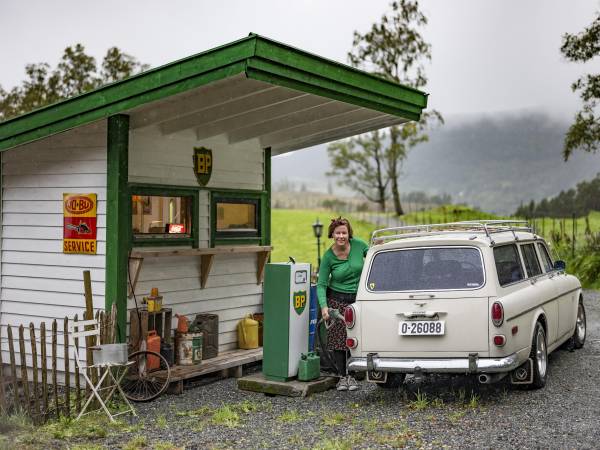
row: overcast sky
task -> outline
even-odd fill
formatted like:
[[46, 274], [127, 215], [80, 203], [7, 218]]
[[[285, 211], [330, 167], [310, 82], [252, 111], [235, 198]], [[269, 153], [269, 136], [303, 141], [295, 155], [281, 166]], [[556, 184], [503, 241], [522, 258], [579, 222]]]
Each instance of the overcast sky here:
[[[24, 77], [25, 63], [48, 62], [55, 67], [65, 47], [80, 42], [99, 60], [110, 46], [115, 45], [153, 67], [238, 39], [254, 32], [344, 63], [354, 30], [366, 31], [389, 7], [386, 0], [234, 0], [209, 1], [105, 0], [0, 0], [0, 83], [6, 90], [18, 84]], [[580, 103], [577, 96], [570, 91], [570, 83], [583, 73], [599, 70], [598, 60], [586, 67], [564, 61], [559, 51], [562, 35], [566, 32], [578, 32], [590, 24], [600, 5], [599, 0], [425, 0], [420, 3], [431, 22], [423, 31], [426, 38], [433, 46], [433, 60], [427, 71], [430, 81], [425, 90], [430, 94], [429, 104], [446, 115], [491, 113], [502, 111], [541, 110], [570, 119]]]

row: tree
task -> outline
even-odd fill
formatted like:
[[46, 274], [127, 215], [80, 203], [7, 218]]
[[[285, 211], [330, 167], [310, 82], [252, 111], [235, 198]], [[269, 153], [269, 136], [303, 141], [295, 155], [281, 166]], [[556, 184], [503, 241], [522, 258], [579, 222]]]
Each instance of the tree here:
[[[573, 83], [571, 87], [573, 91], [580, 91], [580, 96], [583, 102], [582, 108], [575, 116], [575, 120], [567, 132], [564, 145], [563, 155], [566, 162], [573, 151], [578, 149], [594, 153], [600, 149], [600, 117], [597, 112], [600, 100], [600, 74], [587, 74]], [[575, 62], [585, 63], [600, 55], [600, 11], [591, 25], [579, 34], [564, 34], [561, 51], [568, 60]]]
[[333, 170], [327, 173], [327, 175], [339, 176], [341, 183], [360, 193], [370, 201], [378, 204], [380, 212], [385, 212], [386, 192], [389, 179], [386, 178], [385, 160], [381, 140], [382, 135], [378, 130], [374, 132], [331, 144], [328, 148], [328, 153]]
[[108, 50], [102, 62], [99, 72], [95, 58], [86, 54], [84, 46], [80, 44], [76, 44], [65, 49], [60, 61], [54, 70], [50, 70], [50, 65], [46, 63], [30, 64], [26, 65], [25, 70], [27, 77], [20, 86], [15, 87], [7, 92], [0, 85], [0, 121], [7, 119], [56, 102], [63, 99], [89, 91], [107, 83], [121, 80], [141, 71], [146, 70], [149, 66], [139, 62], [133, 57], [120, 51], [117, 47], [113, 47]]
[[[380, 22], [372, 25], [371, 30], [364, 34], [354, 31], [353, 50], [348, 53], [349, 61], [353, 66], [367, 70], [386, 79], [415, 88], [423, 88], [427, 82], [424, 66], [425, 61], [431, 60], [431, 47], [421, 35], [419, 29], [427, 24], [427, 18], [419, 9], [419, 3], [415, 0], [400, 0], [391, 3], [391, 12], [383, 15]], [[396, 214], [401, 216], [403, 212], [400, 198], [399, 181], [403, 162], [407, 156], [410, 149], [420, 143], [428, 140], [426, 128], [436, 122], [444, 123], [440, 112], [433, 110], [422, 114], [420, 122], [390, 127], [386, 137], [388, 142], [379, 154], [380, 160], [372, 161], [371, 168], [385, 167], [384, 177], [378, 187], [389, 184]], [[339, 155], [343, 147], [333, 144], [329, 153], [334, 172], [342, 176], [345, 185], [352, 172], [337, 166], [335, 162], [341, 162]], [[369, 166], [362, 160], [370, 155], [358, 156], [359, 162], [366, 170]], [[377, 174], [371, 174], [370, 178], [377, 179]], [[365, 145], [370, 137], [363, 137]], [[378, 202], [385, 196], [378, 195]], [[349, 161], [348, 166], [353, 166]]]

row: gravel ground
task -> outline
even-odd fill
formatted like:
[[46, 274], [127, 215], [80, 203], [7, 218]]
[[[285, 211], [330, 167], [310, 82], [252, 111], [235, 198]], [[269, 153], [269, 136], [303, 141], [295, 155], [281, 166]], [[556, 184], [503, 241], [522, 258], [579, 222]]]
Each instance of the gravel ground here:
[[265, 395], [237, 390], [235, 379], [229, 379], [187, 386], [183, 396], [167, 395], [149, 404], [136, 404], [139, 417], [132, 419], [132, 423], [144, 423], [143, 430], [115, 434], [93, 442], [108, 448], [120, 448], [139, 435], [144, 435], [150, 448], [167, 443], [188, 449], [223, 448], [322, 448], [326, 449], [379, 448], [600, 448], [600, 386], [596, 380], [600, 367], [600, 292], [586, 291], [584, 295], [587, 312], [588, 334], [585, 348], [574, 352], [559, 349], [549, 356], [549, 375], [546, 388], [535, 391], [526, 391], [513, 388], [505, 380], [493, 385], [481, 385], [469, 377], [429, 376], [420, 381], [409, 379], [399, 391], [385, 391], [363, 381], [359, 391], [339, 393], [333, 390], [306, 398], [269, 397]]

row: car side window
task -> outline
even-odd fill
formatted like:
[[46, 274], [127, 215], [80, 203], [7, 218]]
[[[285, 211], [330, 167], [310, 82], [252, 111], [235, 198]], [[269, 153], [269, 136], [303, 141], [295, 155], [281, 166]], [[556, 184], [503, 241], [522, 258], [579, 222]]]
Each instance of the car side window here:
[[533, 243], [525, 244], [521, 246], [524, 261], [526, 270], [528, 277], [536, 276], [542, 273], [541, 267], [536, 254], [535, 248]]
[[538, 249], [541, 257], [543, 268], [544, 266], [545, 272], [549, 272], [553, 270], [553, 263], [551, 258], [545, 245], [541, 243], [538, 243]]
[[499, 283], [502, 286], [521, 280], [524, 278], [523, 270], [521, 264], [516, 245], [513, 244], [500, 246], [494, 248], [494, 256]]

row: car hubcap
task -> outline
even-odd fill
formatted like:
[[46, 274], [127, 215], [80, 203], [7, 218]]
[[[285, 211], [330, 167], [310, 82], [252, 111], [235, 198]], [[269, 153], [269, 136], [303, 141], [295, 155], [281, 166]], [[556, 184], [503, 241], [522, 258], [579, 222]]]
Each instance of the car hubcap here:
[[538, 331], [536, 339], [536, 360], [540, 377], [544, 377], [546, 372], [547, 362], [547, 356], [545, 339], [544, 332], [541, 327]]
[[586, 331], [586, 327], [585, 312], [583, 306], [584, 305], [579, 304], [578, 310], [577, 323], [577, 336], [579, 341], [581, 342], [585, 339]]

